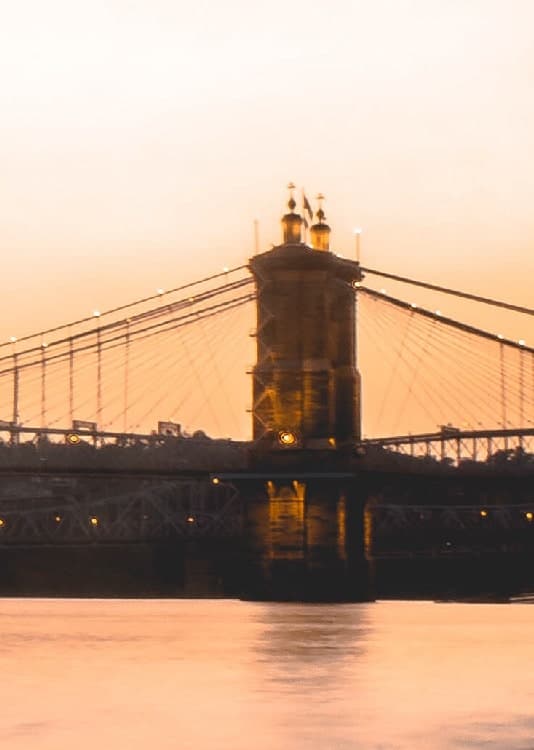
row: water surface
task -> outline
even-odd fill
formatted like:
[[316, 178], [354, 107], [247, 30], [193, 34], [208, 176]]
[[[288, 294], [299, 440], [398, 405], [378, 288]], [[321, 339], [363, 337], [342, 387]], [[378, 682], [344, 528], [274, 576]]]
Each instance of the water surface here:
[[137, 750], [151, 748], [158, 750], [454, 750], [465, 748], [534, 750], [534, 605], [385, 602], [355, 605], [307, 605], [248, 603], [219, 600], [86, 600], [4, 599], [0, 601], [0, 707], [0, 748], [8, 750]]

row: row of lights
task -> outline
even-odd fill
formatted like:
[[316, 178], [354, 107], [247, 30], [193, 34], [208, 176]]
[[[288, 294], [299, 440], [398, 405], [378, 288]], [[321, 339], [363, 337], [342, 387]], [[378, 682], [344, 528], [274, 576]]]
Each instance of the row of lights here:
[[[519, 346], [526, 346], [526, 339], [519, 339], [517, 342]], [[8, 340], [11, 343], [16, 343], [18, 340], [16, 336], [10, 336]], [[357, 289], [361, 287], [361, 282], [353, 282], [353, 288]], [[438, 309], [434, 311], [434, 314], [438, 316], [442, 316], [442, 312]], [[93, 313], [93, 317], [100, 317], [101, 313], [95, 310]], [[48, 343], [43, 341], [40, 346], [44, 349], [48, 347]], [[496, 335], [499, 340], [504, 340], [504, 336], [500, 333]], [[418, 306], [414, 303], [410, 303], [410, 307], [413, 309], [417, 309]], [[387, 294], [386, 289], [381, 289], [378, 291], [382, 294]], [[188, 302], [193, 302], [195, 298], [190, 297]], [[163, 290], [158, 290], [158, 294], [164, 294]]]
[[[519, 339], [516, 343], [520, 346], [526, 346], [526, 339]], [[443, 312], [437, 308], [434, 312], [435, 315], [441, 317]], [[359, 282], [353, 282], [353, 288], [361, 288], [361, 283]], [[386, 295], [388, 291], [384, 288], [379, 289], [379, 293]], [[500, 333], [496, 335], [499, 340], [504, 340], [505, 337]], [[413, 309], [417, 309], [418, 305], [414, 303], [410, 303], [410, 307]]]
[[[534, 513], [531, 511], [527, 511], [523, 513], [524, 517], [528, 522], [532, 522], [534, 519]], [[489, 517], [489, 511], [485, 509], [481, 509], [479, 513], [480, 517], [485, 518]]]
[[[526, 521], [530, 522], [534, 521], [534, 513], [531, 511], [525, 511], [523, 514]], [[91, 526], [96, 527], [99, 525], [99, 521], [98, 517], [93, 515], [89, 517], [89, 522]], [[485, 509], [481, 509], [479, 512], [480, 517], [485, 518], [489, 517], [489, 511]], [[192, 515], [188, 515], [186, 518], [187, 523], [191, 524], [196, 522], [196, 518]], [[7, 522], [6, 519], [0, 517], [0, 528], [5, 527]], [[58, 514], [54, 518], [55, 522], [60, 523], [64, 519]], [[213, 477], [212, 482], [215, 486], [220, 483], [220, 479], [217, 477]], [[146, 517], [144, 517], [145, 521]]]
[[[526, 521], [530, 522], [534, 521], [534, 513], [531, 511], [527, 511], [522, 514]], [[487, 509], [481, 509], [479, 512], [479, 516], [482, 518], [488, 518], [490, 513]], [[423, 513], [419, 516], [423, 520], [426, 518]]]
[[[90, 516], [88, 520], [91, 526], [96, 527], [99, 525], [99, 518], [96, 516]], [[187, 523], [191, 524], [196, 522], [196, 518], [192, 515], [188, 515], [186, 518]], [[54, 521], [59, 524], [63, 519], [61, 515], [57, 514], [54, 517]], [[0, 517], [0, 528], [5, 527], [7, 523], [6, 519]], [[214, 478], [213, 483], [217, 483], [219, 482], [218, 478]], [[142, 520], [148, 520], [148, 516], [144, 515]]]
[[[534, 512], [530, 511], [526, 511], [522, 513], [525, 520], [530, 523], [530, 522], [534, 521]], [[488, 518], [491, 512], [486, 509], [481, 509], [478, 514], [482, 518]], [[421, 521], [422, 520], [429, 520], [430, 516], [426, 513], [421, 513], [419, 517]]]
[[[362, 232], [361, 228], [357, 227], [352, 230], [358, 241]], [[156, 288], [156, 294], [160, 296], [165, 295], [165, 290], [162, 288]], [[101, 316], [100, 310], [94, 309], [92, 315], [97, 318]], [[9, 343], [17, 343], [17, 337], [15, 336], [9, 336]], [[521, 346], [525, 346], [527, 342], [523, 339], [519, 339], [517, 343]], [[353, 282], [353, 288], [360, 288], [361, 284], [360, 282]], [[222, 273], [228, 273], [230, 269], [225, 265], [222, 269]], [[378, 291], [382, 294], [387, 294], [386, 288], [382, 288]], [[437, 316], [442, 316], [441, 311], [438, 309], [434, 311]], [[417, 309], [417, 305], [414, 303], [410, 303], [410, 305], [413, 309]], [[503, 334], [497, 334], [497, 338], [504, 339]], [[43, 342], [41, 347], [45, 348], [47, 347], [47, 343]], [[195, 298], [190, 297], [188, 301], [192, 302]]]
[[[534, 514], [531, 510], [525, 510], [522, 514], [525, 520], [531, 523], [534, 521]], [[491, 512], [485, 508], [483, 508], [477, 512], [480, 518], [488, 518]], [[427, 511], [419, 514], [420, 521], [428, 521], [431, 517], [430, 513]]]
[[[95, 527], [99, 525], [99, 520], [97, 516], [92, 516], [88, 519], [91, 526]], [[63, 517], [58, 514], [54, 516], [54, 521], [57, 523], [61, 523]], [[0, 528], [5, 527], [7, 523], [6, 519], [0, 517]]]
[[[159, 296], [163, 296], [166, 292], [163, 288], [157, 288], [155, 293]], [[97, 309], [92, 311], [93, 317], [97, 318], [101, 316], [102, 313]], [[9, 336], [8, 343], [16, 343], [18, 340], [17, 336]], [[222, 273], [228, 273], [230, 269], [226, 265], [222, 269]], [[44, 342], [40, 345], [45, 348], [49, 345]], [[190, 302], [194, 301], [194, 298], [190, 296], [189, 300]]]
[[[7, 342], [15, 344], [18, 340], [16, 336], [10, 336]], [[519, 346], [526, 346], [526, 339], [519, 339], [517, 342]], [[357, 289], [361, 287], [361, 282], [353, 282], [353, 288]], [[100, 317], [101, 313], [97, 310], [93, 311], [93, 316], [96, 318]], [[442, 312], [438, 309], [433, 312], [437, 316], [442, 316]], [[40, 346], [44, 349], [48, 347], [48, 343], [43, 341]], [[500, 333], [496, 335], [499, 340], [504, 340], [505, 337]], [[414, 303], [410, 303], [410, 307], [417, 310], [418, 306]], [[382, 288], [378, 292], [382, 294], [387, 294], [386, 289]], [[162, 295], [165, 292], [161, 289], [158, 289], [158, 294]], [[188, 302], [193, 302], [195, 298], [190, 297]]]

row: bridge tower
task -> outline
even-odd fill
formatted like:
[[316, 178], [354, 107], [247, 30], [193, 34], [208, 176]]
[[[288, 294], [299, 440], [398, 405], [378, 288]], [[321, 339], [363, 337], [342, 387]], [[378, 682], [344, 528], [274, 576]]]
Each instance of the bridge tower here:
[[303, 448], [322, 448], [352, 444], [360, 438], [361, 420], [360, 378], [356, 364], [355, 308], [353, 284], [361, 278], [357, 263], [344, 260], [329, 250], [330, 227], [325, 223], [325, 215], [321, 205], [317, 213], [317, 221], [311, 228], [311, 247], [302, 241], [302, 217], [295, 212], [296, 204], [292, 194], [288, 203], [289, 211], [282, 219], [283, 244], [251, 259], [250, 267], [255, 279], [257, 291], [257, 360], [253, 373], [253, 436], [256, 441], [279, 441], [287, 446], [294, 445]]
[[257, 361], [253, 371], [253, 446], [248, 477], [243, 477], [245, 504], [245, 536], [248, 562], [244, 593], [249, 598], [332, 601], [368, 599], [368, 577], [364, 549], [363, 508], [353, 467], [354, 445], [360, 437], [360, 380], [356, 360], [354, 283], [362, 279], [358, 264], [341, 258], [330, 250], [330, 228], [326, 223], [320, 195], [315, 224], [310, 229], [310, 245], [303, 240], [303, 218], [295, 211], [294, 186], [290, 184], [289, 212], [282, 217], [283, 243], [249, 261], [257, 292]]

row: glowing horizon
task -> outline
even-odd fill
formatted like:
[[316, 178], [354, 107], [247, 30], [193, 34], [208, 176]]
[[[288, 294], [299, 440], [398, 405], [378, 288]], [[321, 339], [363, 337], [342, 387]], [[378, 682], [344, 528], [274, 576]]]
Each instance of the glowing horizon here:
[[[528, 155], [534, 151], [534, 103], [531, 92], [533, 6], [525, 0], [506, 8], [497, 0], [472, 0], [466, 3], [379, 0], [372, 4], [337, 0], [329, 12], [299, 0], [291, 5], [275, 0], [265, 9], [237, 0], [218, 6], [205, 2], [99, 0], [82, 9], [62, 0], [45, 5], [29, 0], [4, 11], [0, 39], [2, 139], [0, 143], [0, 245], [5, 266], [0, 341], [58, 325], [248, 262], [258, 243], [261, 252], [280, 241], [279, 221], [286, 203], [285, 186], [290, 178], [310, 196], [324, 190], [333, 251], [355, 258], [355, 227], [361, 227], [361, 264], [529, 306], [534, 268], [533, 176]], [[495, 310], [472, 311], [464, 301], [436, 301], [421, 289], [407, 300], [517, 340], [534, 341], [534, 327]], [[395, 282], [387, 283], [388, 293], [402, 297]]]

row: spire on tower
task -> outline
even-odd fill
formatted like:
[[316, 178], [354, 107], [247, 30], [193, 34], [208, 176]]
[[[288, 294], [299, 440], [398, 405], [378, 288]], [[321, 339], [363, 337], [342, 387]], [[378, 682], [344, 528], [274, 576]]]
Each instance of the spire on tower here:
[[293, 191], [294, 191], [296, 186], [295, 186], [293, 182], [289, 182], [287, 186], [287, 187], [289, 191], [289, 196], [288, 207], [289, 207], [292, 212], [296, 206], [296, 203], [294, 199]]
[[282, 219], [283, 235], [283, 240], [284, 244], [301, 244], [301, 226], [303, 221], [301, 216], [294, 212], [296, 204], [293, 193], [295, 186], [291, 181], [287, 186], [289, 191], [289, 198], [288, 203], [289, 213], [285, 214]]
[[329, 251], [329, 247], [330, 227], [325, 222], [326, 217], [322, 205], [324, 198], [324, 194], [320, 193], [317, 195], [318, 205], [318, 209], [316, 213], [317, 222], [312, 226], [310, 231], [311, 239], [311, 244], [314, 249], [322, 251]]

